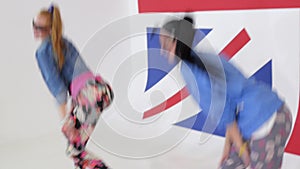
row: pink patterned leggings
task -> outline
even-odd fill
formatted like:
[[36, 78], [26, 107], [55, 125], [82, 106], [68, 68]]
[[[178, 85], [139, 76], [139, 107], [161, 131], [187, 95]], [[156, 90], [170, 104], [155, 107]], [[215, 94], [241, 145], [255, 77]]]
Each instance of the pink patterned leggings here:
[[73, 104], [73, 108], [62, 128], [62, 131], [68, 140], [68, 144], [66, 152], [74, 161], [76, 169], [106, 169], [107, 167], [103, 162], [94, 155], [89, 152], [85, 150], [86, 145], [89, 139], [90, 134], [92, 133], [100, 115], [101, 115], [103, 109], [109, 106], [113, 99], [113, 94], [110, 86], [99, 78], [99, 77], [94, 80], [88, 80], [85, 85], [85, 87], [81, 89]]

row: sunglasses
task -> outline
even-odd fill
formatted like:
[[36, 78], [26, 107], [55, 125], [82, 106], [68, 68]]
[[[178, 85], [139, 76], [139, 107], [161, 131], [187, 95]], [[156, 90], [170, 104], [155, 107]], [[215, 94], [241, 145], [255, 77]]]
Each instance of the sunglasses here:
[[33, 29], [38, 30], [36, 31], [41, 31], [45, 32], [49, 30], [50, 28], [50, 26], [40, 26], [36, 25], [36, 24], [33, 19], [32, 23]]

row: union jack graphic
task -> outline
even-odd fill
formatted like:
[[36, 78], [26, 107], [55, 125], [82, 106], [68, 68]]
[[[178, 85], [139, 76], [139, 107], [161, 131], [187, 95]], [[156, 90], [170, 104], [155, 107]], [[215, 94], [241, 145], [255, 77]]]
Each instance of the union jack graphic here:
[[[228, 0], [223, 4], [216, 0], [210, 1], [182, 1], [178, 0], [170, 2], [170, 1], [158, 1], [139, 0], [139, 13], [154, 12], [177, 12], [196, 11], [219, 10], [230, 10], [253, 9], [263, 9], [286, 8], [300, 8], [300, 2], [294, 0], [282, 1], [276, 1], [268, 2], [264, 0], [262, 1], [246, 1], [242, 4], [234, 0]], [[145, 91], [147, 91], [167, 75], [176, 65], [168, 65], [167, 61], [162, 59], [163, 58], [159, 54], [152, 51], [148, 51], [148, 62], [149, 68], [148, 73], [148, 77]], [[229, 60], [233, 59], [238, 52], [247, 47], [247, 44], [252, 41], [246, 26], [237, 32], [236, 33], [223, 49], [218, 54], [227, 54]], [[143, 118], [146, 119], [161, 113], [166, 110], [174, 106], [189, 96], [186, 87], [182, 87], [179, 91], [156, 106], [144, 112]], [[289, 153], [300, 155], [300, 145], [295, 143], [300, 140], [300, 105], [299, 98], [298, 110], [296, 114], [296, 118], [293, 130], [285, 151]], [[257, 79], [263, 81], [272, 87], [273, 77], [272, 59], [270, 59], [258, 70], [250, 75]], [[200, 113], [181, 121], [177, 122], [176, 125], [190, 128], [190, 123], [194, 123], [192, 129], [200, 131], [202, 129], [205, 119], [201, 118], [201, 113]], [[214, 29], [197, 29], [198, 34], [195, 35], [194, 45], [196, 45], [206, 38]], [[148, 49], [153, 48], [159, 48], [158, 37], [149, 38], [153, 28], [147, 28], [148, 33], [147, 44]], [[155, 70], [150, 68], [155, 64], [160, 64], [164, 67], [164, 71]], [[215, 133], [213, 134], [222, 135], [219, 133]]]

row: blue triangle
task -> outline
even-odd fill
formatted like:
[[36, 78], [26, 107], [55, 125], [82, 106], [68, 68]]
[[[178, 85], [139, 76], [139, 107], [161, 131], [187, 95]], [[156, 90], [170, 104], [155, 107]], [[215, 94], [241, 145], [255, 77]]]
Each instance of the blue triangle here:
[[272, 87], [272, 60], [271, 60], [268, 62], [261, 68], [250, 77], [254, 77], [257, 81], [261, 81], [265, 83], [271, 87]]
[[[202, 130], [204, 124], [205, 124], [207, 116], [207, 113], [203, 112], [199, 112], [198, 114], [188, 118], [184, 120], [174, 124], [175, 125], [180, 126], [186, 128], [192, 129], [197, 131], [201, 131], [206, 132]], [[261, 68], [251, 76], [251, 78], [254, 77], [257, 81], [261, 81], [268, 84], [268, 85], [272, 86], [272, 60], [271, 60], [267, 63]], [[226, 135], [225, 134], [226, 129], [225, 128], [217, 127], [215, 131], [211, 134], [222, 136]]]
[[[192, 129], [198, 131], [207, 132], [203, 130], [202, 130], [205, 123], [206, 122], [206, 127], [208, 128], [212, 128], [208, 126], [214, 126], [213, 128], [216, 128], [214, 123], [208, 124], [206, 121], [207, 113], [199, 112], [199, 113], [180, 122], [173, 124], [175, 125], [190, 129]], [[217, 126], [217, 127], [212, 134], [220, 136], [224, 136], [226, 131], [226, 129], [219, 126]]]
[[[147, 28], [147, 39], [148, 59], [148, 73], [146, 86], [145, 91], [149, 90], [152, 87], [168, 74], [175, 66], [177, 64], [169, 64], [166, 58], [161, 55], [160, 52], [159, 33], [160, 29], [158, 28]], [[193, 45], [197, 45], [212, 29], [197, 29], [196, 31], [194, 40]]]
[[192, 46], [193, 47], [194, 47], [203, 39], [209, 34], [207, 33], [210, 33], [212, 29], [197, 29], [194, 36], [194, 40]]

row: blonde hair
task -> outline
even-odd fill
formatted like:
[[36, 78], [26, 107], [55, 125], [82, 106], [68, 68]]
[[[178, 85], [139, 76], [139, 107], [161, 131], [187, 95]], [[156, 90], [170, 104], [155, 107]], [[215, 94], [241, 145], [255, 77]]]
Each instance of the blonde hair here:
[[62, 21], [59, 9], [57, 6], [53, 6], [53, 9], [49, 11], [50, 10], [44, 10], [40, 11], [39, 15], [46, 17], [47, 21], [51, 27], [51, 39], [54, 52], [57, 56], [58, 62], [58, 66], [60, 70], [62, 69], [65, 59], [64, 55], [63, 54], [64, 45], [62, 37]]

